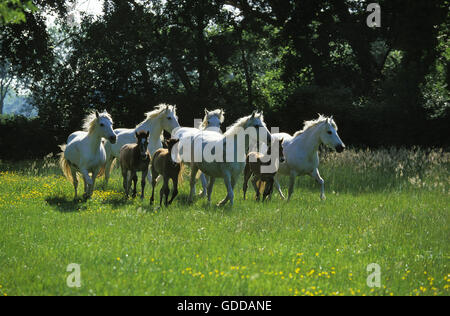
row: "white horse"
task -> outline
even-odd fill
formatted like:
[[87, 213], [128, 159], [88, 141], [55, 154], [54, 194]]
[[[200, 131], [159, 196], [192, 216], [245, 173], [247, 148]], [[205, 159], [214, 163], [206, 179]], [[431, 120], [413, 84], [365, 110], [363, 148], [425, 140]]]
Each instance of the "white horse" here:
[[[229, 202], [233, 207], [234, 201], [234, 188], [239, 177], [243, 172], [245, 165], [246, 155], [249, 149], [251, 141], [255, 143], [259, 141], [259, 134], [266, 144], [271, 141], [271, 136], [264, 122], [263, 115], [255, 112], [251, 115], [240, 119], [233, 126], [229, 128], [225, 134], [221, 134], [216, 132], [204, 131], [195, 135], [192, 142], [193, 148], [191, 160], [191, 190], [189, 200], [192, 202], [195, 190], [196, 175], [199, 169], [206, 175], [210, 177], [207, 193], [208, 195], [208, 202], [211, 203], [211, 197], [213, 188], [216, 178], [223, 178], [228, 192], [226, 198], [217, 206], [224, 206]], [[245, 137], [244, 148], [240, 148], [237, 139], [241, 136]], [[201, 159], [197, 160], [195, 156], [201, 152]], [[212, 160], [205, 159], [205, 155], [211, 156]], [[227, 150], [232, 150], [233, 152], [227, 154]], [[249, 132], [242, 135], [243, 131]]]
[[[151, 133], [150, 134], [148, 149], [151, 156], [159, 149], [162, 148], [161, 134], [164, 130], [171, 133], [174, 129], [180, 127], [176, 113], [176, 106], [162, 104], [154, 108], [153, 112], [146, 113], [146, 120], [141, 123], [134, 129], [118, 129], [114, 131], [117, 133], [117, 143], [112, 143], [108, 141], [105, 143], [105, 147], [107, 154], [107, 159], [105, 169], [105, 185], [107, 185], [110, 177], [111, 168], [114, 160], [120, 158], [120, 151], [123, 146], [129, 144], [136, 142], [136, 134], [142, 131]], [[147, 175], [151, 183], [151, 172]]]
[[[318, 169], [319, 165], [319, 158], [318, 151], [321, 144], [325, 145], [336, 150], [339, 153], [345, 150], [345, 146], [337, 132], [338, 128], [332, 117], [328, 118], [319, 114], [319, 119], [305, 122], [303, 130], [298, 132], [292, 137], [284, 133], [273, 136], [284, 138], [283, 147], [285, 162], [280, 165], [279, 174], [290, 176], [289, 193], [288, 199], [290, 200], [294, 191], [296, 177], [302, 175], [309, 175], [319, 183], [321, 187], [321, 200], [325, 199], [324, 181], [321, 177]], [[284, 198], [277, 179], [275, 179], [275, 184], [281, 195]]]
[[[171, 138], [178, 139], [183, 141], [183, 139], [187, 140], [192, 139], [199, 133], [206, 130], [220, 133], [222, 132], [220, 128], [225, 119], [224, 113], [224, 109], [218, 109], [213, 111], [209, 111], [205, 108], [205, 115], [204, 119], [199, 128], [193, 128], [183, 127], [175, 130]], [[208, 181], [203, 173], [201, 173], [200, 178], [202, 184], [203, 190], [201, 195], [206, 198], [207, 190], [207, 185]], [[183, 157], [182, 152], [180, 157]]]
[[113, 130], [113, 122], [111, 117], [106, 111], [100, 115], [97, 111], [87, 116], [84, 121], [83, 127], [84, 131], [80, 132], [76, 132], [69, 136], [67, 144], [61, 146], [62, 152], [60, 160], [60, 165], [66, 178], [73, 183], [75, 191], [75, 199], [77, 199], [77, 192], [78, 184], [77, 173], [81, 173], [83, 177], [85, 188], [84, 198], [86, 199], [92, 196], [96, 179], [106, 162], [106, 154], [104, 146], [102, 142], [102, 138], [108, 139], [111, 143], [115, 143], [117, 138]]

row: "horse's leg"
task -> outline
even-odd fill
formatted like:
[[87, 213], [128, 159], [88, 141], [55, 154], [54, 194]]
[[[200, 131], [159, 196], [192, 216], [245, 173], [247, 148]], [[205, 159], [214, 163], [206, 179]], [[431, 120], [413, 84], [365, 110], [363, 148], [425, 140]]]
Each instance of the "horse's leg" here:
[[208, 204], [211, 204], [211, 198], [213, 189], [216, 179], [217, 178], [212, 177], [211, 176], [208, 184], [207, 193]]
[[132, 172], [133, 171], [129, 170], [127, 171], [126, 180], [126, 194], [127, 198], [129, 197], [129, 193], [131, 188], [132, 182], [132, 177], [133, 179]]
[[90, 188], [89, 198], [90, 197], [92, 197], [94, 192], [96, 179], [99, 173], [99, 170], [95, 170], [92, 174], [92, 184]]
[[163, 186], [160, 191], [160, 206], [162, 206], [163, 196], [165, 199], [165, 206], [169, 205], [168, 204], [168, 195], [170, 194], [169, 183], [169, 179], [168, 177], [164, 177], [164, 181]]
[[274, 184], [274, 179], [272, 178], [267, 181], [266, 182], [266, 186], [263, 194], [263, 198], [262, 200], [264, 203], [266, 199], [269, 198], [269, 200], [272, 193]]
[[147, 174], [148, 173], [148, 169], [146, 169], [142, 172], [141, 187], [141, 199], [144, 199], [145, 190]]
[[203, 198], [207, 196], [207, 190], [208, 182], [206, 177], [204, 173], [202, 171], [200, 177], [200, 178], [202, 186], [202, 192], [200, 194], [201, 197]]
[[78, 196], [77, 192], [78, 186], [78, 181], [77, 174], [76, 170], [75, 170], [71, 168], [71, 172], [73, 181], [73, 184], [75, 192], [74, 200], [77, 200], [77, 196]]
[[249, 165], [247, 163], [244, 172], [243, 192], [243, 199], [246, 200], [246, 195], [248, 188], [248, 181], [250, 180], [251, 176], [251, 170]]
[[151, 177], [152, 179], [152, 194], [150, 202], [150, 204], [153, 204], [154, 202], [154, 195], [155, 189], [157, 182], [156, 180], [158, 175], [156, 171], [152, 167], [152, 173], [151, 171], [152, 175]]
[[128, 185], [128, 170], [127, 170], [124, 168], [122, 168], [123, 185], [124, 191], [125, 192], [127, 197], [128, 197], [128, 193], [127, 189]]
[[260, 199], [260, 186], [258, 186], [258, 180], [255, 175], [252, 180], [252, 184], [254, 188], [256, 195], [256, 201], [259, 201]]
[[228, 201], [231, 201], [232, 206], [233, 205], [234, 195], [233, 189], [231, 176], [230, 174], [226, 174], [224, 178], [224, 182], [228, 192], [226, 198], [217, 205], [221, 207], [228, 203]]
[[81, 173], [83, 177], [85, 188], [85, 192], [83, 196], [83, 198], [87, 200], [89, 197], [90, 186], [94, 185], [93, 184], [93, 182], [89, 174], [88, 170], [84, 169], [85, 170], [80, 170]]
[[135, 171], [134, 170], [132, 174], [133, 188], [133, 192], [132, 197], [135, 198], [137, 194], [137, 180], [138, 182], [137, 172]]
[[278, 174], [277, 174], [274, 179], [274, 184], [279, 194], [283, 201], [284, 200], [286, 199], [286, 198], [283, 193], [281, 189], [280, 182], [279, 184]]
[[191, 167], [191, 173], [190, 186], [191, 188], [189, 198], [188, 200], [191, 204], [193, 201], [193, 199], [195, 195], [195, 190], [196, 176], [199, 169], [195, 164], [192, 164]]
[[169, 205], [172, 204], [172, 203], [177, 195], [178, 195], [179, 191], [178, 193], [178, 175], [176, 176], [172, 179], [173, 183], [173, 192], [172, 197], [169, 203]]
[[288, 201], [290, 201], [292, 197], [294, 191], [295, 183], [297, 175], [294, 171], [291, 171], [290, 175], [289, 190], [288, 197]]
[[237, 182], [237, 178], [236, 178], [232, 176], [231, 179], [231, 191], [230, 202], [231, 206], [234, 206], [234, 190]]
[[321, 177], [318, 169], [316, 168], [311, 175], [312, 177], [313, 178], [318, 182], [321, 187], [321, 199], [324, 200], [326, 199], [325, 192], [324, 184], [324, 180]]

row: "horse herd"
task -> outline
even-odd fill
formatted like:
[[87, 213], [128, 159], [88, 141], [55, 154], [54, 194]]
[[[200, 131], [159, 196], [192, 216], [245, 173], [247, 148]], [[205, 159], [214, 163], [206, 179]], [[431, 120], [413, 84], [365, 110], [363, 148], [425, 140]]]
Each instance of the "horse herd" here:
[[[303, 129], [292, 136], [285, 133], [271, 133], [264, 122], [263, 113], [255, 112], [240, 119], [223, 134], [220, 127], [224, 120], [224, 110], [205, 111], [205, 118], [198, 128], [180, 127], [175, 106], [161, 104], [146, 115], [146, 119], [133, 129], [113, 129], [113, 118], [106, 112], [93, 112], [86, 117], [83, 124], [83, 131], [77, 131], [68, 137], [67, 144], [61, 146], [62, 151], [60, 164], [64, 174], [74, 187], [76, 200], [78, 196], [78, 174], [84, 181], [84, 200], [92, 197], [96, 179], [104, 173], [106, 185], [109, 180], [111, 170], [115, 160], [119, 160], [122, 171], [125, 194], [129, 195], [133, 183], [133, 198], [137, 193], [138, 172], [142, 172], [141, 188], [143, 197], [147, 178], [153, 185], [151, 204], [154, 200], [154, 190], [159, 178], [164, 178], [164, 183], [160, 193], [160, 204], [169, 205], [178, 194], [178, 181], [184, 165], [189, 165], [191, 170], [189, 202], [192, 202], [196, 193], [196, 182], [199, 172], [203, 190], [201, 195], [208, 198], [210, 204], [214, 185], [217, 178], [223, 179], [228, 194], [218, 205], [234, 204], [234, 190], [239, 176], [244, 173], [244, 200], [250, 178], [259, 199], [264, 186], [263, 200], [271, 196], [273, 188], [277, 189], [282, 199], [285, 199], [278, 180], [279, 175], [285, 175], [290, 177], [288, 199], [292, 198], [296, 176], [309, 175], [321, 185], [321, 198], [325, 199], [324, 181], [319, 174], [319, 146], [323, 144], [341, 153], [345, 147], [337, 132], [338, 128], [332, 117], [320, 116], [315, 120], [305, 122]], [[169, 183], [171, 179], [174, 187], [172, 197], [169, 202]], [[162, 137], [163, 130], [171, 134], [171, 139], [164, 141]], [[243, 134], [243, 142], [236, 141]], [[267, 168], [275, 165], [273, 170]], [[201, 158], [196, 157], [199, 152]]]

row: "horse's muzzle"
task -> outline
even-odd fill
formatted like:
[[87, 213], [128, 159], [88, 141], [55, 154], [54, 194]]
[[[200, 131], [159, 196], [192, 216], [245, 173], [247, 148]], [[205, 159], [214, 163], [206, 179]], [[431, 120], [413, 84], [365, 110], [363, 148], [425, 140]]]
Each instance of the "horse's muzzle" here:
[[338, 145], [337, 147], [336, 145], [336, 150], [338, 153], [342, 153], [346, 148], [345, 145]]
[[109, 141], [112, 143], [110, 144], [115, 144], [117, 141], [117, 137], [115, 136], [111, 136], [109, 139]]

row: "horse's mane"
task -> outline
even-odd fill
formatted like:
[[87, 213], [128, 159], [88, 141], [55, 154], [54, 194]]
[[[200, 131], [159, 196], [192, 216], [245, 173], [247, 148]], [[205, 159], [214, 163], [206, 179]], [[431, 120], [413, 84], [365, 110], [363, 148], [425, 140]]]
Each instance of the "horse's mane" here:
[[293, 137], [295, 138], [299, 136], [311, 128], [315, 127], [331, 119], [331, 123], [333, 127], [337, 132], [338, 128], [334, 120], [329, 117], [319, 114], [319, 118], [315, 120], [307, 121], [304, 122], [304, 128], [300, 131], [296, 132]]
[[146, 113], [145, 114], [146, 118], [144, 122], [140, 123], [137, 127], [139, 127], [143, 125], [147, 122], [158, 117], [164, 112], [167, 110], [173, 112], [175, 117], [176, 115], [176, 106], [164, 104], [159, 104], [161, 105], [156, 106], [153, 111]]
[[[231, 135], [236, 134], [236, 129], [241, 128], [243, 128], [246, 123], [252, 118], [252, 115], [249, 115], [238, 120], [235, 124], [228, 128], [225, 134], [223, 135], [226, 137]], [[255, 118], [259, 118], [260, 119], [262, 124], [265, 126], [264, 119], [264, 117], [262, 113], [256, 113], [255, 116]]]
[[[83, 121], [83, 130], [89, 134], [93, 132], [95, 128], [98, 121], [96, 111], [92, 111], [87, 115]], [[108, 112], [104, 111], [104, 112], [99, 114], [99, 118], [107, 118], [113, 125], [113, 121], [111, 116]]]
[[220, 109], [219, 109], [212, 111], [205, 115], [204, 119], [201, 125], [200, 124], [200, 129], [203, 130], [207, 128], [208, 124], [208, 120], [213, 117], [216, 116], [219, 118], [221, 123], [223, 123], [225, 119], [224, 114], [224, 110]]

